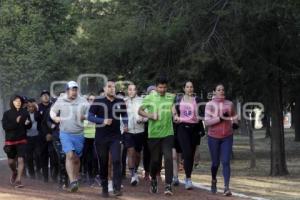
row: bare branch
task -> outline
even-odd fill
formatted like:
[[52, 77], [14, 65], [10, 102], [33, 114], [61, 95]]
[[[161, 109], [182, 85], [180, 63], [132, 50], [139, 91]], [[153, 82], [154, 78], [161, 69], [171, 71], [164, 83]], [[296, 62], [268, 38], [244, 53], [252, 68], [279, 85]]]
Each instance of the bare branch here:
[[[215, 22], [212, 30], [207, 39], [202, 45], [202, 51], [210, 41], [213, 35], [215, 34], [217, 26], [218, 26], [219, 22], [221, 17], [218, 15]], [[225, 10], [224, 9], [228, 3], [229, 1], [230, 0], [226, 0], [223, 5], [221, 9], [221, 10]]]

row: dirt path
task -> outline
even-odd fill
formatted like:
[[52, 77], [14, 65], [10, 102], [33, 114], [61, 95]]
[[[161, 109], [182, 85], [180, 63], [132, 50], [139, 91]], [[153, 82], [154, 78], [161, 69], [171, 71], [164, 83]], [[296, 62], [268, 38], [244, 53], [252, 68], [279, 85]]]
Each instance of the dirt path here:
[[[5, 161], [0, 161], [0, 199], [11, 200], [44, 200], [48, 199], [59, 200], [68, 200], [89, 199], [87, 200], [101, 199], [100, 193], [101, 189], [100, 187], [91, 187], [83, 185], [80, 189], [80, 192], [73, 194], [63, 191], [58, 188], [57, 184], [51, 183], [46, 184], [41, 181], [37, 180], [26, 179], [22, 180], [26, 187], [22, 189], [15, 189], [11, 186], [9, 184], [10, 171], [9, 171]], [[132, 187], [128, 184], [130, 180], [124, 180], [124, 190], [123, 188], [124, 195], [117, 199], [127, 200], [148, 199], [146, 200], [169, 199], [176, 199], [193, 200], [197, 199], [206, 200], [220, 200], [224, 199], [229, 200], [237, 200], [242, 198], [232, 197], [224, 197], [220, 194], [216, 195], [212, 195], [208, 192], [203, 190], [197, 189], [190, 191], [184, 190], [183, 186], [176, 187], [174, 191], [174, 196], [170, 197], [163, 196], [163, 186], [161, 182], [160, 183], [159, 193], [155, 195], [149, 194], [149, 183], [142, 180], [137, 187]]]

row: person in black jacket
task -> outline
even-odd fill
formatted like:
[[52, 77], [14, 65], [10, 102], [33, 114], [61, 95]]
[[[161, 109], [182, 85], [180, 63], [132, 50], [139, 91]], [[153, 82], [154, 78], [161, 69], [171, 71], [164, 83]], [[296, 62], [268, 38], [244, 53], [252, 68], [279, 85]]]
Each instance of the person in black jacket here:
[[200, 98], [194, 95], [194, 90], [192, 81], [187, 81], [184, 85], [184, 95], [177, 95], [175, 101], [175, 105], [173, 110], [174, 120], [177, 125], [176, 126], [177, 138], [182, 151], [183, 158], [184, 162], [184, 168], [186, 176], [185, 183], [185, 187], [188, 191], [193, 188], [191, 177], [192, 172], [194, 163], [194, 159], [196, 148], [200, 143], [201, 137], [205, 135], [204, 127], [201, 119], [204, 115], [204, 105], [201, 105], [202, 101]]
[[126, 105], [123, 99], [117, 98], [115, 94], [115, 81], [108, 81], [103, 89], [104, 89], [105, 93], [105, 97], [97, 98], [91, 106], [89, 112], [88, 120], [92, 122], [97, 124], [96, 128], [95, 145], [97, 153], [99, 158], [100, 164], [100, 173], [102, 189], [102, 197], [109, 197], [108, 188], [108, 173], [109, 151], [111, 154], [112, 161], [113, 167], [113, 172], [114, 196], [122, 196], [121, 187], [121, 136], [120, 123], [122, 119], [123, 123], [123, 131], [128, 133], [128, 127], [127, 112]]
[[26, 168], [31, 178], [34, 179], [36, 178], [36, 169], [40, 169], [40, 162], [39, 158], [40, 146], [38, 133], [37, 128], [37, 122], [35, 118], [35, 117], [37, 113], [37, 105], [34, 99], [29, 99], [28, 102], [27, 109], [29, 113], [32, 124], [31, 128], [27, 130], [27, 146], [25, 162], [26, 162]]
[[8, 165], [12, 171], [12, 175], [10, 179], [10, 183], [16, 187], [14, 188], [20, 188], [25, 186], [21, 182], [21, 178], [23, 174], [25, 165], [24, 164], [24, 158], [26, 154], [26, 150], [27, 136], [26, 134], [27, 130], [31, 128], [31, 123], [29, 114], [27, 110], [23, 108], [23, 101], [21, 96], [16, 95], [11, 98], [10, 104], [10, 109], [3, 114], [2, 123], [3, 128], [5, 131], [5, 142], [4, 151], [7, 155], [8, 159]]
[[48, 121], [50, 109], [52, 105], [52, 103], [50, 100], [50, 95], [49, 91], [45, 90], [44, 89], [41, 93], [41, 102], [38, 106], [38, 115], [36, 116], [37, 122], [38, 120], [37, 128], [39, 132], [40, 141], [41, 147], [40, 158], [43, 176], [44, 182], [48, 182], [49, 180], [49, 159], [50, 161], [50, 166], [51, 176], [54, 182], [55, 180], [56, 182], [58, 175], [58, 158], [56, 153], [52, 142], [53, 138], [52, 134], [52, 130], [48, 125]]

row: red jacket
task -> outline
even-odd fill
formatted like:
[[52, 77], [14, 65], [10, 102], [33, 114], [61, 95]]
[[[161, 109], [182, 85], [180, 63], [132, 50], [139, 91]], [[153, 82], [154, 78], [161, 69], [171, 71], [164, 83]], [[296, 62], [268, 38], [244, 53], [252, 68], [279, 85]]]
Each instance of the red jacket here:
[[[205, 121], [204, 119], [205, 124], [208, 128], [208, 135], [214, 138], [224, 138], [229, 136], [233, 134], [232, 124], [237, 122], [237, 118], [233, 103], [230, 101], [223, 98], [218, 98], [214, 97], [210, 102], [208, 102], [205, 108]], [[224, 118], [223, 122], [220, 118], [223, 116], [224, 113], [228, 113], [230, 117], [224, 117]]]

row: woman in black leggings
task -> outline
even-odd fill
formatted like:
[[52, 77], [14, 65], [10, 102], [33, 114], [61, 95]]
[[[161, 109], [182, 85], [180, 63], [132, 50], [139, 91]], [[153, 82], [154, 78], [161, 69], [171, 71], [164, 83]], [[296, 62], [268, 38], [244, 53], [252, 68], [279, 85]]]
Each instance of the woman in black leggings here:
[[194, 157], [197, 145], [201, 145], [200, 144], [201, 135], [205, 135], [203, 124], [199, 117], [204, 115], [204, 110], [200, 104], [201, 102], [200, 98], [196, 97], [194, 93], [193, 83], [191, 81], [187, 81], [184, 85], [184, 95], [178, 95], [176, 98], [174, 113], [174, 120], [177, 125], [177, 138], [181, 147], [184, 161], [184, 168], [186, 176], [185, 183], [185, 187], [188, 191], [193, 188], [191, 177], [192, 172], [194, 163]]

